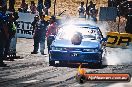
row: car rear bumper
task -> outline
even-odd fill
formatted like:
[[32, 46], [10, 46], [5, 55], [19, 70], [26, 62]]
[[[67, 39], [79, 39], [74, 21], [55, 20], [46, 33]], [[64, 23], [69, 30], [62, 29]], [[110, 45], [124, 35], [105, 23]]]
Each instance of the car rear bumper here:
[[89, 63], [90, 62], [97, 63], [102, 61], [102, 53], [100, 52], [79, 52], [75, 51], [77, 52], [73, 51], [68, 52], [66, 51], [52, 51], [51, 49], [50, 54], [50, 60], [55, 61], [65, 61], [74, 62]]

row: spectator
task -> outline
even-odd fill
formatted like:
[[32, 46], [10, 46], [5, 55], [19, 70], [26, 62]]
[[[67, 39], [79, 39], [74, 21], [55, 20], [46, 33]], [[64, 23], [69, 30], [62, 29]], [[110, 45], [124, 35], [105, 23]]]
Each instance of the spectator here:
[[94, 5], [92, 1], [88, 2], [91, 4], [87, 7], [87, 11], [88, 17], [90, 15], [90, 11], [91, 9], [95, 9], [95, 3]]
[[90, 8], [95, 8], [95, 6], [92, 1], [88, 2], [91, 4], [88, 6], [88, 10], [92, 9]]
[[51, 35], [56, 35], [57, 31], [56, 29], [57, 29], [56, 19], [55, 16], [51, 16], [50, 21], [50, 23], [47, 29], [46, 37], [49, 37]]
[[4, 10], [6, 11], [7, 9], [7, 0], [0, 0], [0, 5], [3, 9]]
[[45, 45], [45, 41], [46, 29], [48, 24], [44, 19], [45, 15], [41, 14], [40, 17], [39, 21], [37, 21], [35, 29], [34, 38], [33, 36], [34, 40], [34, 48], [33, 52], [30, 53], [33, 54], [37, 54], [38, 52], [39, 44], [40, 42], [40, 51], [42, 55], [46, 55], [44, 53]]
[[9, 11], [10, 11], [14, 12], [15, 10], [14, 6], [15, 4], [15, 0], [9, 0]]
[[90, 1], [90, 5], [87, 7], [88, 11], [87, 13], [88, 15], [88, 19], [95, 21], [97, 21], [96, 15], [97, 17], [98, 10], [94, 7], [97, 5], [92, 3], [94, 2]]
[[48, 15], [48, 10], [51, 6], [51, 0], [45, 0], [44, 4], [45, 6], [45, 14]]
[[47, 39], [48, 53], [50, 49], [50, 45], [52, 44], [52, 38], [50, 36], [54, 35], [54, 37], [57, 33], [57, 29], [56, 18], [53, 16], [51, 16], [50, 21], [50, 23], [47, 29], [46, 35]]
[[78, 7], [79, 17], [83, 17], [84, 18], [85, 17], [85, 13], [84, 2], [81, 2], [81, 6]]
[[37, 25], [36, 24], [38, 20], [39, 22], [39, 16], [37, 14], [34, 18], [34, 20], [31, 25], [32, 25], [33, 29], [33, 34]]
[[5, 47], [4, 56], [6, 58], [8, 54], [11, 41], [11, 40], [15, 35], [16, 31], [16, 27], [14, 21], [14, 17], [12, 13], [10, 13], [7, 15], [8, 19], [7, 24], [9, 37], [10, 38], [6, 39], [6, 43]]
[[26, 13], [28, 9], [28, 4], [24, 1], [26, 0], [22, 0], [21, 7], [20, 5], [19, 11], [22, 12]]
[[43, 1], [44, 0], [38, 0], [38, 4], [37, 9], [39, 13], [40, 16], [41, 14], [42, 13], [44, 8]]
[[30, 9], [32, 14], [35, 14], [37, 10], [37, 6], [36, 8], [34, 1], [31, 1], [31, 4]]
[[6, 63], [5, 65], [3, 61], [4, 57], [4, 49], [6, 41], [6, 38], [7, 40], [9, 36], [6, 24], [6, 17], [4, 13], [3, 15], [2, 9], [4, 8], [0, 7], [0, 26], [1, 24], [0, 29], [0, 67], [2, 67], [6, 66]]

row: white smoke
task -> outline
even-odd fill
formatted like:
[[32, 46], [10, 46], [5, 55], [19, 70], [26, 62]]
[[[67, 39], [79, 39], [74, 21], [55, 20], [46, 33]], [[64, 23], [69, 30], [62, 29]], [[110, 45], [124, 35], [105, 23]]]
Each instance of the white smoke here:
[[115, 65], [128, 64], [132, 63], [132, 48], [131, 47], [127, 49], [117, 48], [108, 48], [107, 50], [107, 54], [106, 58], [108, 66], [109, 65]]
[[104, 37], [106, 37], [107, 33], [108, 32], [109, 32], [110, 27], [108, 23], [106, 22], [99, 22], [98, 21], [97, 26], [99, 26], [100, 30], [101, 30]]
[[[108, 65], [115, 65], [128, 64], [132, 63], [132, 45], [130, 45], [127, 49], [117, 48], [109, 48], [108, 46], [107, 51], [106, 60]], [[110, 29], [110, 25], [106, 22], [98, 22], [97, 25], [97, 27], [98, 25], [101, 30], [104, 37], [106, 37], [107, 33], [107, 31], [108, 33]]]

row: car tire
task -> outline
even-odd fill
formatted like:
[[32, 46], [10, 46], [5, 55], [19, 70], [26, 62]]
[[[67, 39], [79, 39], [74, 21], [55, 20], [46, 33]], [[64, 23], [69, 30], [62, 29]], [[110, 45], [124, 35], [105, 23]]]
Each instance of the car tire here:
[[92, 64], [94, 65], [94, 68], [101, 68], [102, 66], [102, 61], [101, 61], [97, 63]]
[[63, 65], [67, 64], [67, 61], [59, 61], [60, 66], [61, 65]]
[[49, 60], [49, 64], [50, 66], [54, 66], [55, 65], [55, 61], [53, 61]]
[[63, 61], [59, 61], [59, 64], [62, 65], [65, 63]]
[[89, 67], [94, 68], [101, 68], [102, 66], [102, 60], [101, 62], [95, 63], [89, 63]]
[[50, 57], [51, 57], [49, 53], [49, 66], [54, 66], [55, 65], [55, 61], [51, 60]]
[[96, 68], [101, 68], [102, 66], [102, 60], [101, 62], [94, 64], [98, 67]]

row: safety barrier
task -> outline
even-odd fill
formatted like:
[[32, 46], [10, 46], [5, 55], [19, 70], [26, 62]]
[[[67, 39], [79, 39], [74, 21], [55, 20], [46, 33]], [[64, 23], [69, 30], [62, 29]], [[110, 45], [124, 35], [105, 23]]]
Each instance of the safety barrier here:
[[32, 38], [33, 36], [33, 29], [31, 25], [32, 21], [33, 22], [35, 15], [36, 14], [24, 13], [19, 12], [18, 15], [19, 15], [19, 19], [16, 21], [18, 22], [17, 29], [17, 37], [20, 38], [18, 37], [28, 38]]
[[111, 47], [126, 47], [130, 46], [130, 45], [132, 42], [132, 34], [125, 33], [113, 32], [108, 32], [107, 35], [107, 42], [106, 46]]
[[[35, 15], [39, 15], [38, 14], [24, 13], [19, 12], [18, 15], [19, 15], [19, 19], [16, 21], [18, 22], [17, 29], [17, 37], [20, 38], [32, 38], [33, 36], [33, 28], [31, 24], [33, 22]], [[46, 21], [50, 19], [50, 16], [45, 16], [45, 18], [44, 18]], [[58, 17], [57, 17], [58, 19], [60, 18]]]

